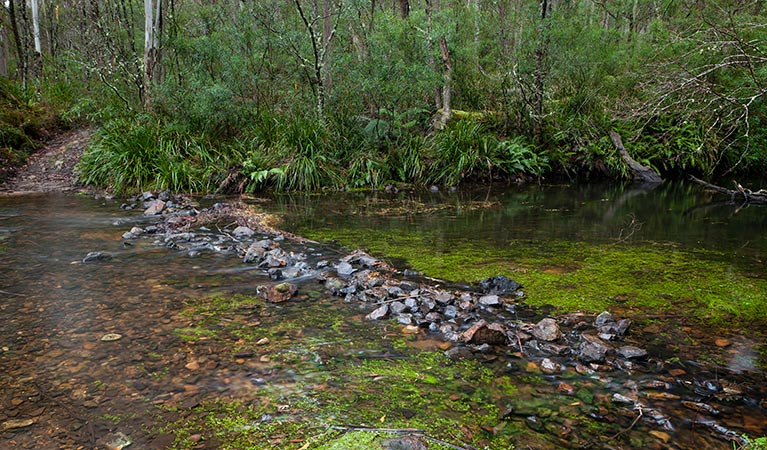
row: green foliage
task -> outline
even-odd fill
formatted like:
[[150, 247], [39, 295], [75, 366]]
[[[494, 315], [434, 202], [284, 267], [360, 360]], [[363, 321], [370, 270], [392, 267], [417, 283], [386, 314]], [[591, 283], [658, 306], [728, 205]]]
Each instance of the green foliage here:
[[222, 176], [228, 169], [229, 161], [236, 158], [236, 151], [231, 147], [227, 148], [234, 154], [228, 154], [212, 146], [203, 139], [195, 139], [166, 130], [152, 120], [151, 115], [128, 120], [113, 120], [104, 125], [97, 133], [92, 144], [78, 165], [79, 178], [82, 183], [113, 188], [117, 193], [129, 193], [147, 189], [170, 189], [176, 191], [206, 192], [215, 189]]

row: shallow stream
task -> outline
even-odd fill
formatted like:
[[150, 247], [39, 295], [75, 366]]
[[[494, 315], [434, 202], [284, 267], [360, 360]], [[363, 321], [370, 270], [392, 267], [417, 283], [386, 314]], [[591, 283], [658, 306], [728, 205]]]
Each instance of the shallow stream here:
[[[767, 287], [767, 216], [762, 208], [707, 204], [720, 200], [684, 184], [670, 184], [648, 191], [625, 187], [529, 187], [466, 193], [335, 194], [324, 196], [282, 196], [251, 203], [282, 218], [285, 229], [322, 242], [303, 247], [286, 241], [285, 248], [307, 253], [311, 261], [336, 261], [348, 249], [363, 247], [408, 273], [412, 281], [465, 287], [487, 276], [503, 274], [523, 283], [526, 302], [536, 306], [526, 319], [537, 320], [561, 307], [588, 322], [603, 308], [634, 321], [627, 342], [648, 349], [649, 359], [623, 371], [578, 373], [569, 365], [559, 374], [542, 374], [538, 361], [510, 349], [496, 348], [460, 361], [443, 356], [452, 345], [423, 330], [414, 333], [391, 321], [370, 322], [363, 319], [371, 308], [331, 296], [314, 279], [299, 283], [298, 295], [286, 303], [270, 304], [256, 296], [256, 286], [273, 283], [266, 274], [225, 251], [181, 251], [150, 239], [124, 241], [123, 232], [152, 222], [138, 211], [121, 211], [119, 201], [50, 194], [0, 196], [0, 448], [350, 448], [349, 435], [363, 449], [366, 436], [383, 437], [413, 429], [429, 437], [429, 448], [618, 448], [667, 448], [730, 449], [745, 434], [753, 438], [767, 435], [767, 385], [764, 372]], [[83, 264], [84, 256], [93, 250], [108, 253], [110, 258]], [[231, 224], [222, 224], [209, 235], [231, 231]]]

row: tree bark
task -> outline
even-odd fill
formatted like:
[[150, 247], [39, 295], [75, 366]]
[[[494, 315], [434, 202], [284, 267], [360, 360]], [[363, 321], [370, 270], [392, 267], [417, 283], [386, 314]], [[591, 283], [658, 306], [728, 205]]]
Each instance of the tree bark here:
[[40, 35], [39, 6], [37, 0], [30, 0], [31, 4], [32, 15], [33, 33], [34, 47], [33, 68], [35, 80], [35, 86], [38, 99], [41, 97], [41, 81], [43, 74], [43, 66], [42, 49]]
[[398, 7], [400, 15], [403, 20], [407, 19], [409, 16], [410, 9], [409, 2], [408, 0], [398, 0]]
[[690, 179], [700, 185], [709, 190], [712, 190], [730, 196], [733, 201], [739, 198], [748, 203], [755, 204], [767, 204], [767, 190], [761, 189], [755, 192], [743, 187], [735, 181], [736, 189], [729, 189], [708, 183], [693, 176], [690, 176]]
[[633, 175], [634, 179], [642, 182], [656, 184], [661, 183], [663, 180], [653, 169], [646, 167], [639, 163], [630, 156], [624, 146], [620, 134], [612, 130], [610, 130], [609, 135], [613, 143], [619, 151], [623, 160], [628, 166]]
[[448, 47], [447, 42], [444, 36], [441, 36], [439, 40], [440, 47], [444, 69], [443, 74], [442, 103], [441, 113], [436, 117], [433, 126], [438, 129], [443, 128], [452, 117], [451, 100], [452, 74], [453, 70]]

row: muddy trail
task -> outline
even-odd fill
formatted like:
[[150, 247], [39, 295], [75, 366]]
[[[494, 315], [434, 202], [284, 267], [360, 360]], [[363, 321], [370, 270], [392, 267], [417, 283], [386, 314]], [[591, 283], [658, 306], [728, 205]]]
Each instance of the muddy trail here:
[[85, 149], [89, 144], [92, 134], [92, 129], [77, 129], [60, 134], [52, 139], [47, 145], [30, 156], [26, 164], [22, 167], [2, 185], [0, 185], [0, 192], [71, 192], [79, 189], [76, 182], [75, 167]]

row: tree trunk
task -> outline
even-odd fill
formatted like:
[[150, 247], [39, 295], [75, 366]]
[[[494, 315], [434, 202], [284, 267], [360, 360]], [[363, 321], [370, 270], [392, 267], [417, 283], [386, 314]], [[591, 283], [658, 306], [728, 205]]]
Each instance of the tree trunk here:
[[30, 0], [31, 4], [33, 29], [34, 51], [33, 63], [34, 71], [36, 92], [38, 99], [41, 97], [41, 79], [43, 75], [43, 65], [41, 41], [40, 36], [40, 32], [39, 9], [38, 0]]
[[13, 35], [17, 56], [17, 72], [22, 82], [22, 86], [26, 87], [27, 71], [27, 59], [25, 46], [22, 44], [21, 35], [19, 28], [19, 22], [17, 16], [15, 4], [16, 4], [16, 0], [9, 0], [9, 13], [11, 24], [11, 30]]
[[153, 79], [153, 73], [156, 59], [156, 55], [154, 29], [154, 21], [153, 17], [154, 9], [152, 0], [144, 0], [144, 7], [145, 19], [144, 23], [145, 31], [143, 64], [143, 80], [140, 95], [145, 108], [151, 107], [151, 102], [149, 93], [151, 84]]
[[663, 181], [661, 177], [652, 169], [644, 166], [636, 161], [629, 155], [622, 142], [621, 135], [611, 129], [609, 135], [613, 143], [619, 151], [623, 160], [628, 166], [633, 175], [634, 179], [646, 183], [657, 184]]
[[[434, 45], [432, 35], [432, 17], [431, 0], [426, 0], [426, 9], [425, 9], [427, 20], [427, 26], [426, 35], [427, 45], [428, 63], [430, 68], [435, 72], [437, 71], [436, 62], [434, 56]], [[440, 91], [439, 87], [435, 86], [434, 89], [434, 95], [435, 109], [440, 109], [442, 102]]]
[[400, 15], [403, 20], [407, 19], [409, 16], [410, 9], [409, 2], [408, 0], [398, 0], [398, 7]]
[[539, 141], [542, 139], [543, 131], [545, 92], [546, 84], [549, 70], [548, 65], [549, 37], [549, 11], [550, 5], [548, 0], [541, 0], [540, 5], [541, 9], [540, 14], [539, 38], [535, 53], [536, 62], [534, 75], [533, 100], [533, 133]]
[[439, 40], [440, 47], [444, 69], [443, 73], [442, 106], [441, 113], [436, 117], [433, 124], [436, 129], [442, 129], [452, 117], [451, 100], [452, 70], [453, 71], [447, 42], [444, 36], [441, 36]]

